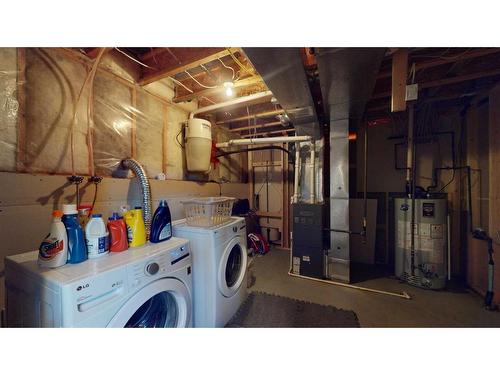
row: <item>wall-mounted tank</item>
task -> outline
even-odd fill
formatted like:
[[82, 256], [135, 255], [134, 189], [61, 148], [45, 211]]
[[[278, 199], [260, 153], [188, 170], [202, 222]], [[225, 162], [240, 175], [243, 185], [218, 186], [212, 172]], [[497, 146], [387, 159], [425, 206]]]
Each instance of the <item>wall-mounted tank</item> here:
[[207, 120], [195, 118], [190, 118], [185, 127], [185, 145], [187, 170], [191, 172], [199, 172], [208, 173], [210, 169], [210, 160], [212, 143], [211, 130], [211, 123]]
[[415, 199], [414, 238], [414, 254], [412, 263], [411, 244], [411, 198], [395, 198], [395, 276], [413, 285], [429, 289], [441, 289], [445, 287], [447, 275], [447, 198], [435, 199]]

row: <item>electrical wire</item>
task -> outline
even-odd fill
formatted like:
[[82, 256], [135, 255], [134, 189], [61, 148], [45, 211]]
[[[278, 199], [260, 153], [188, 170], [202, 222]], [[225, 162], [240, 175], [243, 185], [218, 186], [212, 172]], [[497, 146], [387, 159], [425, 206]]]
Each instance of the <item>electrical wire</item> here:
[[207, 86], [201, 83], [197, 80], [186, 70], [184, 72], [199, 85], [204, 88], [210, 89], [215, 88], [217, 88], [217, 86]]
[[240, 68], [244, 70], [248, 73], [253, 76], [257, 76], [257, 75], [246, 67], [237, 59], [229, 48], [226, 48], [226, 49], [232, 58], [240, 67]]
[[88, 216], [89, 218], [92, 213], [93, 212], [96, 201], [98, 188], [98, 183], [93, 183], [95, 184], [95, 188], [94, 195], [91, 207], [92, 208], [89, 211]]
[[125, 52], [121, 50], [117, 47], [114, 47], [117, 51], [124, 55], [133, 61], [145, 67], [153, 70], [157, 70], [157, 69], [150, 66], [136, 59]]
[[231, 67], [226, 65], [219, 57], [218, 60], [225, 68], [226, 68], [232, 71], [232, 78], [233, 82], [235, 78], [235, 72], [234, 68]]
[[182, 145], [178, 138], [180, 134], [181, 134], [184, 129], [184, 126], [181, 126], [181, 128], [179, 132], [177, 134], [175, 138], [176, 141], [179, 146], [184, 149], [186, 147], [183, 144]]
[[191, 93], [193, 93], [195, 92], [186, 86], [181, 82], [172, 77], [169, 77], [174, 83], [182, 87], [186, 90]]

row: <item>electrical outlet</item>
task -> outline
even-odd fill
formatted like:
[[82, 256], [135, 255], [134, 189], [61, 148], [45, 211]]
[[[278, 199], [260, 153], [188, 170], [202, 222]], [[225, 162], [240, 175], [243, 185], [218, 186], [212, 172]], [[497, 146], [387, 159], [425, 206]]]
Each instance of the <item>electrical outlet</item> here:
[[406, 90], [405, 99], [406, 101], [410, 101], [417, 100], [418, 98], [418, 84], [412, 84], [410, 85], [406, 85]]

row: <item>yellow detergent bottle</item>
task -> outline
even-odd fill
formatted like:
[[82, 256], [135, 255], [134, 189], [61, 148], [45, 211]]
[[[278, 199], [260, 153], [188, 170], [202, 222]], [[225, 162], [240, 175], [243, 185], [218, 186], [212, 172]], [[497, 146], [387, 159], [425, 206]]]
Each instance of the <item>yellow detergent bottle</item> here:
[[124, 215], [125, 222], [127, 227], [127, 235], [128, 239], [129, 247], [138, 247], [144, 245], [146, 242], [146, 230], [145, 225], [142, 214], [142, 207], [136, 206], [133, 210], [127, 211]]

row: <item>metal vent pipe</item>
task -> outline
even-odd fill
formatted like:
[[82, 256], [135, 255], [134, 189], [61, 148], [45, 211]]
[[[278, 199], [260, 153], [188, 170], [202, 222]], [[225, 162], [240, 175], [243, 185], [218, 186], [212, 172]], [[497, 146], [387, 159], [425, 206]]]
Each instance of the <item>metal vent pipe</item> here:
[[139, 180], [141, 187], [142, 192], [143, 210], [143, 216], [146, 228], [147, 238], [149, 238], [150, 229], [152, 217], [152, 212], [151, 191], [149, 181], [147, 177], [146, 173], [143, 167], [134, 159], [124, 159], [121, 164], [124, 168], [132, 170], [135, 174]]

